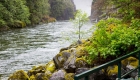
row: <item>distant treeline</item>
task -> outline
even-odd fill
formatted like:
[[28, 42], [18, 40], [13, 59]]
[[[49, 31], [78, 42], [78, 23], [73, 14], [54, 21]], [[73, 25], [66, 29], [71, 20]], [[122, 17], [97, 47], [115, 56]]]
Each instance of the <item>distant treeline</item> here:
[[[41, 22], [45, 22], [54, 21], [56, 19], [62, 19], [60, 20], [64, 19], [68, 19], [73, 16], [73, 11], [75, 10], [74, 5], [72, 0], [0, 0], [0, 28], [11, 28], [9, 27], [15, 28], [20, 27], [24, 27], [28, 25], [35, 25], [40, 23]], [[55, 18], [52, 18], [53, 17]]]

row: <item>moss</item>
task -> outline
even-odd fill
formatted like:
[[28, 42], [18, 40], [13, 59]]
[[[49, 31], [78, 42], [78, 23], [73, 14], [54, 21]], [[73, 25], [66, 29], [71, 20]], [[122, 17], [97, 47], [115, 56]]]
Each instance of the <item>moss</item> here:
[[34, 75], [32, 75], [31, 77], [30, 75], [30, 80], [36, 80]]
[[40, 64], [42, 65], [33, 66], [32, 69], [33, 70], [46, 70], [45, 66], [46, 67], [44, 64]]
[[46, 66], [46, 70], [52, 72], [53, 73], [56, 69], [54, 62], [55, 61], [50, 61]]
[[82, 46], [78, 46], [76, 49], [76, 53], [77, 57], [81, 57], [87, 54], [84, 47]]
[[37, 73], [35, 77], [36, 79], [37, 80], [50, 80], [46, 77], [48, 76], [44, 73]]
[[28, 74], [29, 77], [33, 75], [36, 75], [38, 73], [45, 73], [46, 69], [46, 65], [36, 65], [38, 66], [34, 66], [31, 71], [30, 69], [27, 74]]
[[121, 61], [123, 66], [131, 65], [132, 66], [135, 68], [138, 67], [138, 59], [137, 59], [133, 57], [128, 57], [130, 58], [127, 58]]
[[48, 79], [49, 78], [53, 75], [52, 74], [50, 71], [46, 71], [45, 73]]
[[78, 58], [77, 57], [76, 62], [75, 64], [77, 68], [86, 67], [88, 64], [84, 58]]
[[11, 75], [8, 79], [9, 80], [30, 80], [29, 77], [26, 72], [22, 70], [19, 70], [17, 71]]
[[116, 74], [118, 74], [118, 66], [116, 65], [112, 66], [109, 66], [107, 69], [108, 75], [110, 76]]
[[66, 73], [65, 76], [65, 80], [74, 80], [74, 73]]

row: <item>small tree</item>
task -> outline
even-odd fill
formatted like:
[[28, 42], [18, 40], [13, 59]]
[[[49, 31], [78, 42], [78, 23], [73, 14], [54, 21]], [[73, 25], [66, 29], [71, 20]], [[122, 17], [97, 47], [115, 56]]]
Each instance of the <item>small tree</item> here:
[[81, 34], [80, 36], [81, 32], [81, 28], [89, 19], [86, 13], [81, 11], [82, 10], [78, 10], [75, 12], [74, 19], [72, 19], [72, 20], [76, 27], [78, 27], [78, 31], [79, 39], [81, 39]]

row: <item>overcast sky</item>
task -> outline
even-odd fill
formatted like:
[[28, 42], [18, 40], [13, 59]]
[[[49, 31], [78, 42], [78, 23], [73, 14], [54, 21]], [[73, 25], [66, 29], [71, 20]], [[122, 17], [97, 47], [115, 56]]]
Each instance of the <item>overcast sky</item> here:
[[85, 11], [90, 17], [91, 12], [91, 8], [92, 0], [74, 0], [75, 6], [76, 4], [76, 9], [82, 9], [80, 10]]

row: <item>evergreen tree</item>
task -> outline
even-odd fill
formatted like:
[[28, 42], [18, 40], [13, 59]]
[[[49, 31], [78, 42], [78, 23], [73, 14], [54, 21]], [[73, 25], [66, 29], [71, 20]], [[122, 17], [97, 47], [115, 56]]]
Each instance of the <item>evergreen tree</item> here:
[[73, 4], [72, 0], [49, 0], [49, 1], [51, 8], [51, 12], [50, 16], [52, 16], [58, 20], [65, 20], [66, 19], [67, 20], [71, 18], [72, 16], [73, 18], [73, 14], [75, 10], [74, 4]]
[[50, 9], [49, 5], [48, 0], [26, 0], [27, 2], [27, 6], [28, 6], [30, 10], [30, 15], [31, 13], [30, 18], [30, 20], [32, 24], [32, 25], [37, 24], [39, 23], [44, 16], [49, 15], [49, 11], [50, 13], [49, 9]]
[[29, 10], [27, 6], [25, 5], [25, 1], [21, 0], [2, 0], [4, 1], [0, 1], [2, 7], [0, 7], [0, 9], [4, 12], [0, 13], [2, 17], [0, 18], [3, 19], [5, 21], [5, 25], [9, 26], [10, 27], [24, 27], [25, 25], [30, 23], [29, 18], [28, 20], [30, 13], [29, 15]]

